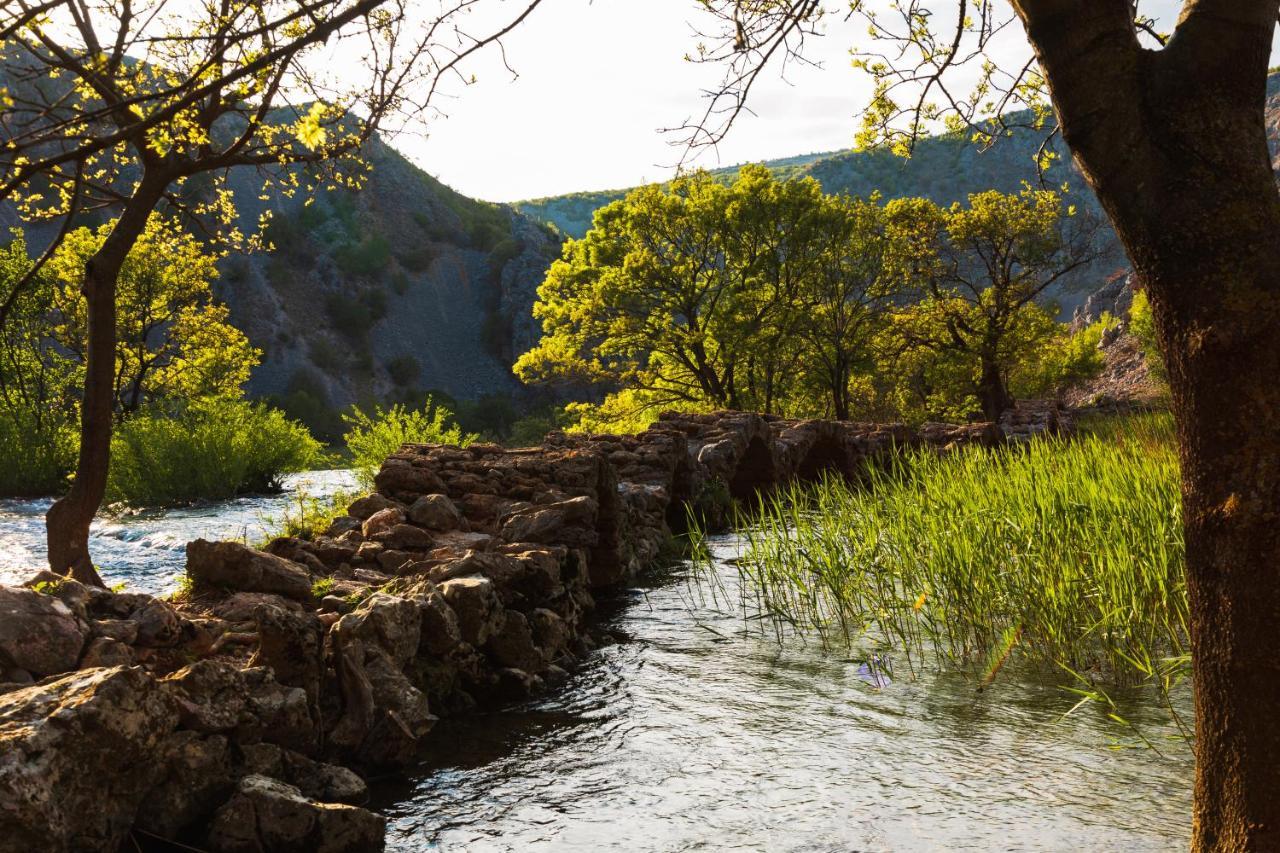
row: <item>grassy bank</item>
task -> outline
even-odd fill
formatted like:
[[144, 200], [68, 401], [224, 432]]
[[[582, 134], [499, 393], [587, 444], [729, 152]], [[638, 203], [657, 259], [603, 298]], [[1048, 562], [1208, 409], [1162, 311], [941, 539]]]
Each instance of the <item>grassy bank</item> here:
[[1169, 416], [1148, 415], [1104, 423], [1072, 440], [1044, 438], [1016, 448], [904, 455], [855, 488], [834, 478], [774, 494], [740, 522], [745, 540], [738, 569], [753, 600], [747, 603], [778, 630], [818, 631], [826, 641], [903, 650], [914, 665], [931, 662], [971, 670], [978, 679], [989, 680], [1012, 658], [1074, 674], [1067, 680], [1128, 684], [1153, 680], [1167, 687], [1184, 673], [1187, 657], [1187, 606], [1180, 521], [1179, 475]]

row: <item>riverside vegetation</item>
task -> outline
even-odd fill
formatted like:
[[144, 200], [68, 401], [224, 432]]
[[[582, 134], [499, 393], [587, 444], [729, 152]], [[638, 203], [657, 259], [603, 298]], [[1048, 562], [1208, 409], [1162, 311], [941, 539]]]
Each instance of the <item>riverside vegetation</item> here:
[[777, 632], [814, 631], [828, 643], [858, 646], [869, 659], [890, 649], [902, 653], [913, 668], [929, 664], [968, 671], [980, 682], [992, 681], [1011, 659], [1057, 673], [1082, 696], [1107, 701], [1102, 685], [1154, 684], [1165, 702], [1189, 669], [1189, 622], [1180, 508], [1179, 475], [1171, 418], [1162, 413], [1093, 422], [1077, 438], [1037, 437], [1024, 444], [993, 448], [972, 446], [949, 453], [910, 452], [871, 468], [857, 486], [836, 477], [784, 488], [737, 515], [744, 539], [736, 565], [750, 596], [742, 605]]
[[592, 230], [568, 244], [539, 289], [533, 315], [542, 321], [543, 338], [517, 360], [513, 370], [527, 383], [564, 383], [594, 390], [596, 398], [566, 408], [581, 430], [635, 431], [653, 421], [659, 410], [708, 411], [720, 408], [753, 410], [793, 417], [935, 420], [996, 419], [1018, 399], [1051, 395], [1102, 367], [1097, 345], [1111, 318], [1074, 333], [1056, 321], [1050, 293], [1088, 281], [1105, 255], [1096, 220], [1050, 189], [976, 193], [946, 208], [924, 198], [880, 199], [825, 194], [813, 178], [780, 180], [764, 166], [746, 166], [731, 185], [699, 172], [662, 187], [643, 187], [596, 211]]

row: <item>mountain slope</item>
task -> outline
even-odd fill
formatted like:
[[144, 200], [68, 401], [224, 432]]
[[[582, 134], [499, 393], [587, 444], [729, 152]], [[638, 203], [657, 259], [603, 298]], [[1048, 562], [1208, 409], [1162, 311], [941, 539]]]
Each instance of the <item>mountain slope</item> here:
[[[559, 237], [511, 208], [468, 199], [436, 181], [378, 139], [367, 147], [370, 177], [362, 190], [322, 193], [312, 204], [276, 197], [241, 205], [242, 218], [251, 222], [264, 204], [274, 211], [268, 235], [275, 247], [272, 253], [228, 258], [217, 291], [230, 307], [233, 320], [266, 355], [250, 382], [251, 394], [276, 398], [299, 410], [340, 408], [354, 402], [408, 398], [423, 390], [440, 390], [461, 399], [521, 390], [509, 369], [516, 354], [529, 346], [535, 332], [529, 310], [545, 269], [559, 251]], [[252, 172], [232, 179], [238, 200], [258, 198]]]

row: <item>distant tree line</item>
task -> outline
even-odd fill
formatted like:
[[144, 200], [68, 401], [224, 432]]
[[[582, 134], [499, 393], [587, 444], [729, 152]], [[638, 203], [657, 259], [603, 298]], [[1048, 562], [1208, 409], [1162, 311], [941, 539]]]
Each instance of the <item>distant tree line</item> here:
[[603, 402], [569, 407], [584, 428], [634, 427], [652, 418], [660, 408], [735, 408], [797, 416], [995, 419], [1020, 397], [1046, 394], [1100, 369], [1100, 325], [1072, 335], [1056, 318], [1056, 307], [1045, 301], [1051, 289], [1085, 273], [1100, 254], [1096, 223], [1049, 190], [1027, 187], [1017, 193], [984, 192], [946, 208], [924, 198], [884, 200], [825, 194], [813, 178], [781, 180], [763, 166], [747, 166], [730, 185], [699, 172], [664, 187], [642, 187], [597, 211], [592, 228], [583, 238], [569, 241], [540, 288], [534, 311], [544, 336], [513, 367], [522, 381], [584, 384], [605, 391]]

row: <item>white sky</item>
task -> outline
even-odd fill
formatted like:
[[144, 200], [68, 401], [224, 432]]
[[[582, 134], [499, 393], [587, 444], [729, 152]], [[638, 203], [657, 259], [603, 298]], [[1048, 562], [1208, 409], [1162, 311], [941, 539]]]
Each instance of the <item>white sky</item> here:
[[[689, 64], [682, 59], [697, 43], [689, 22], [699, 13], [695, 0], [548, 0], [505, 41], [507, 58], [520, 76], [513, 80], [493, 51], [472, 66], [479, 82], [469, 87], [451, 86], [450, 97], [437, 103], [448, 115], [431, 123], [427, 137], [402, 135], [392, 143], [424, 169], [466, 195], [494, 201], [508, 201], [585, 190], [619, 188], [669, 178], [682, 153], [658, 129], [679, 125], [705, 108], [701, 91], [719, 79], [720, 68]], [[857, 112], [869, 98], [866, 77], [850, 68], [850, 47], [865, 35], [865, 25], [830, 16], [825, 37], [811, 42], [808, 55], [824, 67], [790, 66], [784, 81], [775, 69], [760, 80], [749, 104], [756, 115], [743, 117], [718, 152], [707, 151], [696, 163], [709, 167], [851, 147], [858, 125]], [[1160, 16], [1162, 28], [1172, 28], [1175, 0], [1158, 0], [1142, 5], [1144, 13]], [[1013, 34], [1009, 51], [1022, 54], [1027, 49], [1020, 31]], [[517, 12], [518, 0], [495, 4], [506, 17]]]

